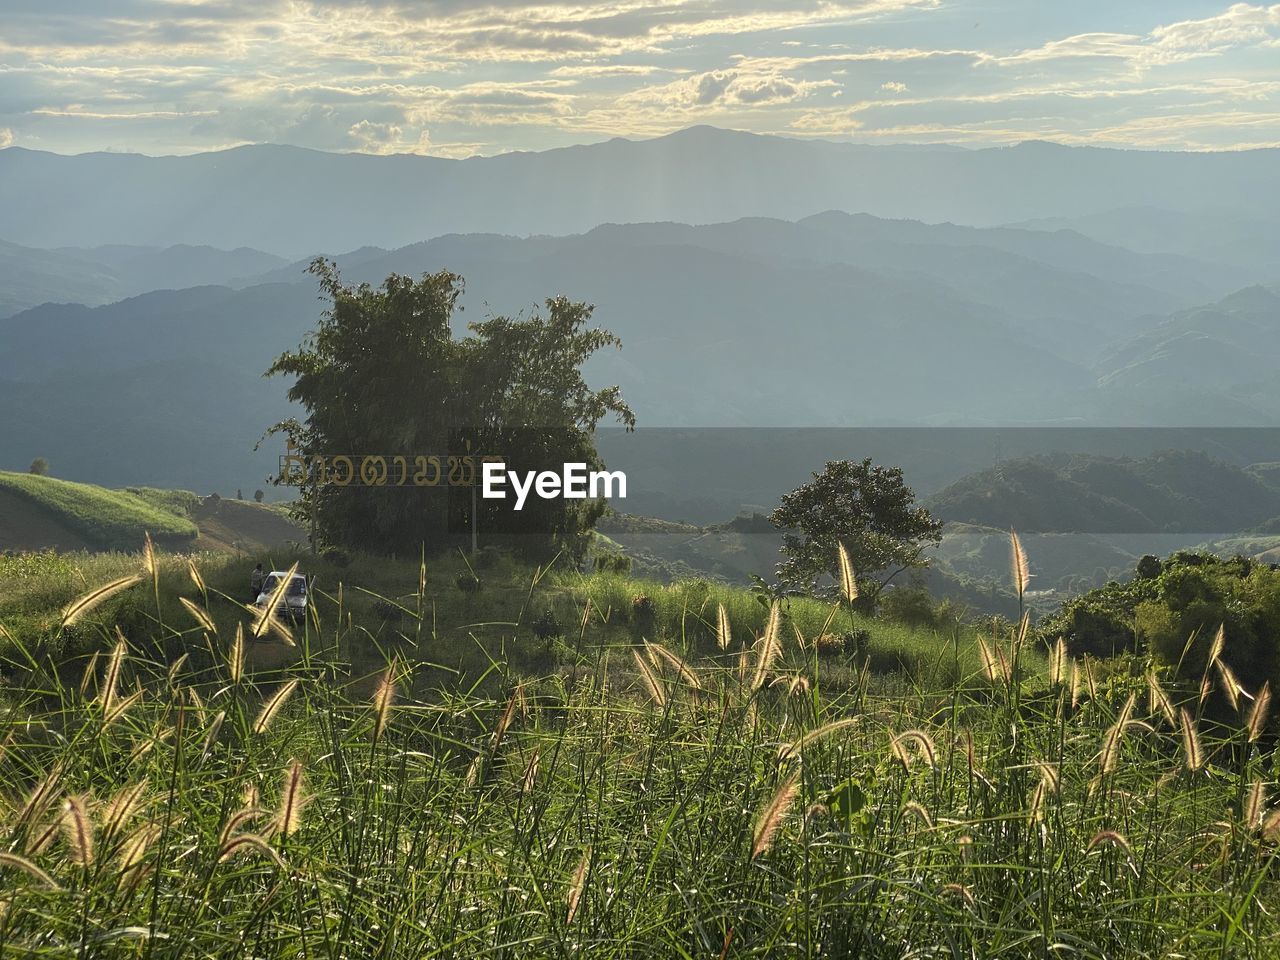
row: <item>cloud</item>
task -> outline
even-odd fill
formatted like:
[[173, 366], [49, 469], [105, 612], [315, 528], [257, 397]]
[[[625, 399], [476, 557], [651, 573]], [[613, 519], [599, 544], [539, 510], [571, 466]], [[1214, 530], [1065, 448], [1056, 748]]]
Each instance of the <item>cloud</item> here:
[[13, 144], [15, 138], [12, 129], [5, 127], [0, 129], [0, 148], [4, 148]]
[[[997, 141], [1021, 133], [1071, 142], [1152, 143], [1163, 117], [1177, 117], [1161, 145], [1268, 143], [1277, 92], [1274, 59], [1280, 49], [1280, 4], [1223, 3], [1208, 15], [1167, 22], [1137, 19], [1139, 11], [1092, 4], [1083, 31], [1056, 36], [1043, 30], [1051, 18], [1037, 14], [1001, 22], [998, 42], [988, 31], [956, 32], [954, 8], [937, 0], [486, 0], [129, 0], [113, 0], [109, 15], [96, 0], [7, 0], [0, 49], [0, 127], [10, 139], [68, 151], [120, 146], [157, 154], [266, 140], [324, 149], [459, 155], [561, 145], [603, 135], [644, 136], [665, 133], [694, 122], [797, 135]], [[964, 42], [936, 43], [929, 38], [962, 36]]]
[[391, 152], [400, 142], [403, 132], [400, 126], [389, 123], [374, 123], [367, 120], [362, 120], [348, 127], [347, 135], [362, 152], [378, 153]]
[[1280, 3], [1264, 7], [1238, 2], [1219, 15], [1196, 20], [1187, 20], [1154, 27], [1147, 35], [1102, 32], [1082, 33], [1006, 56], [984, 56], [984, 60], [1001, 65], [1071, 58], [1111, 58], [1121, 60], [1143, 70], [1193, 59], [1219, 55], [1232, 49], [1247, 47], [1274, 47], [1280, 45]]

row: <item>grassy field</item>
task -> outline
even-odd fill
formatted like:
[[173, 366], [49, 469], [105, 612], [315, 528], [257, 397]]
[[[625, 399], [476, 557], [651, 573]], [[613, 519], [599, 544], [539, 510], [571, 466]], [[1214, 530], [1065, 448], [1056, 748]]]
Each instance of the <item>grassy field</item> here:
[[[809, 600], [771, 614], [750, 594], [698, 584], [660, 586], [494, 562], [470, 591], [464, 562], [384, 563], [355, 557], [348, 568], [315, 567], [318, 604], [307, 622], [254, 635], [255, 619], [239, 605], [247, 570], [227, 557], [161, 557], [141, 571], [138, 556], [41, 556], [0, 568], [0, 623], [15, 624], [5, 645], [0, 954], [112, 957], [640, 957], [1275, 957], [1280, 951], [1276, 857], [1280, 829], [1263, 716], [1244, 698], [1239, 728], [1211, 727], [1199, 717], [1199, 690], [1181, 690], [1139, 661], [1051, 663], [1006, 635], [905, 630]], [[129, 573], [143, 578], [76, 615], [75, 598]], [[825, 633], [865, 631], [854, 649], [816, 640]]]
[[177, 546], [194, 540], [198, 532], [194, 523], [159, 505], [153, 497], [31, 474], [0, 472], [0, 493], [7, 493], [35, 507], [41, 518], [68, 531], [85, 542], [90, 548], [110, 550], [135, 548], [147, 531], [159, 543]]

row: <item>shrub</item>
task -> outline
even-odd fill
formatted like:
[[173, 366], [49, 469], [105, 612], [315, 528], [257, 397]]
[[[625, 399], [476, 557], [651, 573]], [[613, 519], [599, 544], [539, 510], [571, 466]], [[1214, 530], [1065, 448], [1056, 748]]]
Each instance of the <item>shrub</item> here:
[[553, 610], [548, 607], [536, 618], [529, 624], [536, 638], [544, 641], [548, 641], [554, 638], [563, 636], [563, 629]]
[[633, 597], [631, 604], [631, 619], [633, 624], [642, 630], [651, 629], [656, 623], [658, 608], [656, 601], [648, 595], [642, 594]]
[[601, 553], [594, 556], [593, 567], [596, 572], [609, 574], [626, 575], [632, 571], [632, 559], [628, 556], [616, 553]]
[[1162, 564], [1159, 558], [1153, 555], [1148, 554], [1140, 558], [1136, 567], [1136, 577], [1139, 579], [1153, 579], [1159, 576], [1162, 570]]
[[940, 621], [939, 607], [927, 590], [922, 587], [910, 586], [896, 588], [882, 592], [878, 604], [880, 612], [886, 619], [910, 626], [919, 627], [938, 628]]

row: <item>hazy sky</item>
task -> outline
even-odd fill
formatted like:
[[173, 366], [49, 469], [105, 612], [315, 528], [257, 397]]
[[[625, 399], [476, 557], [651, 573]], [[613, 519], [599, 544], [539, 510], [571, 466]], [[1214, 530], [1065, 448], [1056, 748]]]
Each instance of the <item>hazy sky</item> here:
[[410, 152], [455, 156], [552, 147], [619, 136], [646, 137], [701, 123], [793, 136], [880, 142], [1004, 143], [1028, 138], [1155, 148], [1280, 147], [1280, 6], [1163, 0], [611, 0], [607, 2], [415, 0], [0, 0], [0, 143], [66, 152], [94, 150], [182, 153], [252, 142], [279, 142], [337, 151]]

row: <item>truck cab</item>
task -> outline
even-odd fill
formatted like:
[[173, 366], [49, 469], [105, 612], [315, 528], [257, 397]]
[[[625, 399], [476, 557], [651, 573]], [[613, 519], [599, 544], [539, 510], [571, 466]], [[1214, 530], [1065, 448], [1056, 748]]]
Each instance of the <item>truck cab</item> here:
[[275, 613], [278, 619], [305, 620], [310, 582], [303, 573], [293, 573], [291, 577], [288, 571], [273, 571], [265, 576], [260, 592], [254, 603], [259, 608], [265, 607], [280, 584], [286, 577], [291, 579], [279, 601]]

